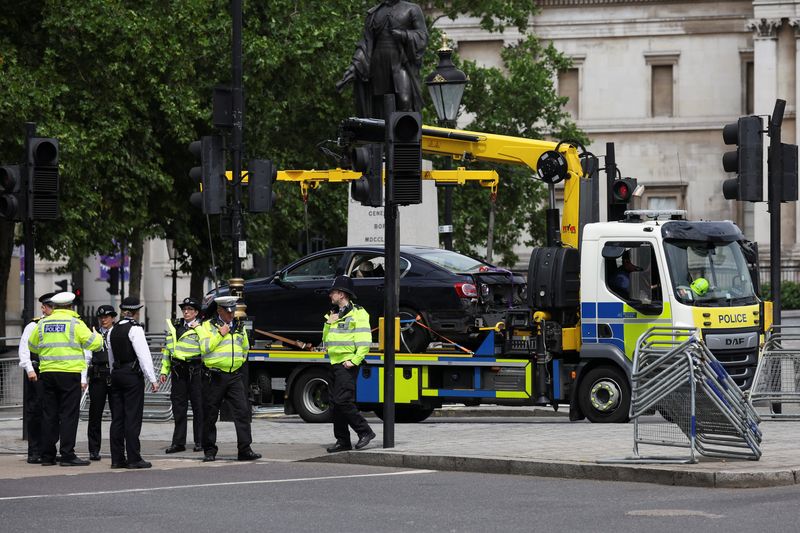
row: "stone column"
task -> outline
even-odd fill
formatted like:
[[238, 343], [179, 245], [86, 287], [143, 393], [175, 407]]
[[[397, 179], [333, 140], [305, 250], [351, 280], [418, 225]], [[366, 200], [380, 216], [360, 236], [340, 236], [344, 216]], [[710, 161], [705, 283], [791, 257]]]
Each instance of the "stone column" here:
[[[795, 42], [795, 139], [794, 144], [800, 143], [800, 18], [789, 19], [789, 23], [794, 30]], [[794, 222], [794, 231], [785, 237], [794, 237], [794, 241], [791, 248], [798, 249], [797, 243], [800, 243], [800, 225], [796, 222], [800, 220], [800, 202], [793, 202]], [[790, 204], [784, 204], [784, 208], [789, 208]], [[784, 243], [791, 242], [784, 237]]]
[[[758, 115], [768, 115], [772, 113], [777, 95], [777, 31], [780, 27], [782, 20], [761, 18], [748, 21], [747, 27], [754, 32], [754, 113]], [[767, 211], [767, 169], [765, 156], [764, 171], [764, 202], [754, 204], [754, 233], [755, 239], [761, 246], [764, 251], [769, 243], [769, 215]]]

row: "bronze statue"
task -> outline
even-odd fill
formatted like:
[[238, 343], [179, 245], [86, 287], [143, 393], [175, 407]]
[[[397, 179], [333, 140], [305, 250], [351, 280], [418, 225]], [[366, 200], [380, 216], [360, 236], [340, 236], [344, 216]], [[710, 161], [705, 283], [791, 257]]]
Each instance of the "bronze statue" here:
[[423, 105], [419, 73], [428, 38], [423, 12], [417, 4], [400, 0], [385, 0], [367, 11], [363, 38], [358, 43], [353, 57], [342, 78], [335, 86], [340, 93], [344, 86], [353, 80], [357, 115], [364, 118], [383, 118], [383, 94], [394, 94], [397, 111], [421, 111]]

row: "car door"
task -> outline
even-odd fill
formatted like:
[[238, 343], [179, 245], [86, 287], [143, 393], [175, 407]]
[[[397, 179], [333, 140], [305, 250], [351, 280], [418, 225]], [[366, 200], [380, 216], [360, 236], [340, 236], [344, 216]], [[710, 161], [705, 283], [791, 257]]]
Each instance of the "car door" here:
[[330, 307], [327, 291], [336, 276], [343, 271], [342, 263], [344, 255], [341, 251], [315, 255], [292, 265], [272, 280], [269, 295], [269, 301], [262, 305], [264, 320], [258, 320], [268, 331], [305, 341], [316, 342], [320, 339], [324, 315]]

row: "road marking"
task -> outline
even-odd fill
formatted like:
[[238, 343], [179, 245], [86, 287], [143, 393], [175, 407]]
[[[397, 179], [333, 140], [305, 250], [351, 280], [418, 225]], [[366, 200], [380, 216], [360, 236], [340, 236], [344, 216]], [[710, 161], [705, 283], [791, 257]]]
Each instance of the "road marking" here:
[[412, 470], [408, 471], [381, 473], [334, 476], [265, 480], [260, 480], [233, 482], [209, 483], [189, 485], [184, 485], [117, 490], [73, 493], [32, 495], [0, 497], [0, 501], [9, 501], [41, 498], [87, 496], [158, 491], [212, 487], [270, 484], [292, 482], [317, 481], [358, 478], [424, 474], [437, 472], [434, 470]]
[[689, 516], [715, 519], [724, 518], [724, 515], [713, 514], [702, 511], [694, 510], [670, 509], [652, 509], [650, 510], [644, 510], [628, 511], [625, 515], [632, 516], [661, 517], [682, 517]]

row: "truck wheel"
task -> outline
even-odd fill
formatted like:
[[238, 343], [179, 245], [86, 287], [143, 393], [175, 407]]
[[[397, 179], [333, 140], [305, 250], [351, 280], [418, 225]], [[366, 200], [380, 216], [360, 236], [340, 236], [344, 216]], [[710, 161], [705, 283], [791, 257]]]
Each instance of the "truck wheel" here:
[[629, 421], [629, 412], [631, 397], [630, 385], [626, 376], [619, 368], [610, 366], [601, 366], [589, 370], [582, 379], [578, 389], [578, 399], [580, 407], [587, 419], [594, 423], [623, 423]]
[[295, 410], [304, 421], [312, 423], [326, 423], [332, 421], [332, 411], [329, 399], [329, 372], [319, 368], [310, 368], [299, 375], [293, 384], [291, 395]]
[[264, 405], [269, 405], [273, 403], [271, 378], [267, 372], [258, 372], [256, 379], [256, 383], [260, 391], [260, 395], [257, 399], [259, 404]]
[[401, 337], [400, 342], [400, 352], [409, 353], [424, 353], [430, 342], [430, 338], [427, 331], [421, 326], [415, 323], [403, 323], [403, 321], [409, 320], [413, 320], [420, 314], [415, 311], [407, 308], [399, 308], [399, 316], [401, 321], [400, 332]]
[[[417, 406], [399, 406], [395, 405], [395, 423], [418, 423], [424, 421], [431, 415], [434, 409], [433, 408]], [[379, 419], [383, 420], [383, 406], [381, 405], [374, 409], [375, 414]]]

